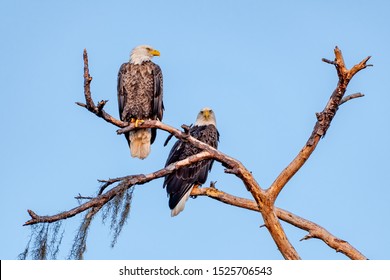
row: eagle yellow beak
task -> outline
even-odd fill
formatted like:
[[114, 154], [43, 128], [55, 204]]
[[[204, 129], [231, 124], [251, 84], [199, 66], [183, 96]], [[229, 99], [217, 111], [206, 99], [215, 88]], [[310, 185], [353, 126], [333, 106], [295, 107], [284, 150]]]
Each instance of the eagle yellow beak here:
[[160, 52], [157, 50], [153, 50], [155, 49], [151, 50], [150, 49], [149, 53], [154, 56], [160, 56]]
[[204, 110], [203, 111], [203, 116], [206, 118], [204, 119], [208, 119], [210, 116], [210, 110], [206, 109]]

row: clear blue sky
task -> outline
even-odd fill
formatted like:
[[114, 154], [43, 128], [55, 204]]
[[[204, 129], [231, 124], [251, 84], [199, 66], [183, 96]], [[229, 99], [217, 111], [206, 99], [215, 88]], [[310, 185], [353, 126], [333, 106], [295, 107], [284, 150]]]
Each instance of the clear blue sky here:
[[[163, 167], [171, 145], [162, 147], [168, 133], [159, 132], [150, 156], [144, 161], [131, 158], [125, 139], [116, 135], [116, 128], [74, 104], [83, 100], [83, 49], [88, 48], [94, 100], [109, 99], [106, 110], [117, 118], [116, 84], [117, 72], [121, 64], [128, 60], [130, 49], [141, 44], [150, 44], [162, 53], [155, 61], [163, 69], [165, 113], [163, 121], [176, 127], [193, 123], [200, 108], [208, 106], [215, 110], [220, 134], [220, 150], [238, 159], [252, 172], [262, 187], [267, 188], [304, 145], [315, 123], [315, 113], [322, 110], [337, 82], [334, 66], [321, 62], [321, 58], [334, 59], [333, 50], [337, 44], [343, 52], [347, 65], [351, 66], [369, 55], [374, 66], [359, 73], [352, 81], [347, 93], [363, 92], [365, 97], [348, 102], [340, 108], [328, 132], [308, 162], [284, 189], [277, 201], [277, 206], [318, 223], [338, 237], [346, 240], [371, 259], [389, 259], [390, 213], [389, 123], [390, 23], [390, 2], [384, 1], [224, 1], [110, 1], [6, 1], [0, 3], [0, 86], [1, 98], [0, 125], [2, 133], [0, 151], [2, 229], [0, 233], [0, 259], [15, 259], [27, 243], [31, 229], [21, 226], [29, 217], [26, 210], [31, 209], [42, 215], [53, 214], [77, 206], [76, 194], [93, 195], [99, 186], [96, 180], [141, 173], [148, 173]], [[102, 225], [99, 217], [94, 220], [89, 235], [85, 259], [282, 259], [267, 230], [259, 227], [264, 222], [259, 214], [225, 205], [204, 197], [188, 200], [185, 211], [171, 219], [166, 194], [160, 179], [136, 188], [130, 217], [114, 249], [110, 248], [111, 235], [108, 225]], [[344, 255], [335, 252], [319, 240], [298, 241], [307, 233], [283, 223], [289, 238], [303, 259], [345, 259]], [[251, 197], [241, 182], [232, 175], [224, 174], [220, 164], [216, 164], [209, 176], [221, 190], [243, 197]], [[81, 216], [63, 222], [66, 232], [58, 259], [66, 258]]]

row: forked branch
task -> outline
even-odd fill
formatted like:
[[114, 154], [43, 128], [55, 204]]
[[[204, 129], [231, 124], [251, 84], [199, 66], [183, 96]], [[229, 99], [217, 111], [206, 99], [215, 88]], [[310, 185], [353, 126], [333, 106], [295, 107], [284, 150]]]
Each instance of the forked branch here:
[[337, 71], [338, 77], [338, 83], [328, 102], [322, 112], [316, 114], [317, 120], [311, 135], [306, 144], [290, 164], [283, 170], [272, 184], [267, 191], [271, 201], [275, 201], [281, 191], [288, 182], [304, 164], [313, 152], [320, 140], [326, 133], [340, 105], [351, 99], [363, 96], [362, 94], [351, 95], [343, 99], [345, 93], [348, 85], [353, 76], [361, 70], [373, 65], [368, 65], [367, 62], [370, 58], [370, 56], [366, 58], [354, 66], [349, 70], [346, 68], [342, 54], [339, 48], [337, 46], [334, 51], [335, 55], [335, 60], [333, 61], [327, 59], [323, 59], [324, 62], [334, 65]]
[[[366, 259], [362, 254], [346, 242], [332, 235], [320, 226], [274, 206], [275, 200], [283, 188], [311, 155], [322, 136], [324, 136], [340, 105], [348, 100], [362, 96], [361, 93], [344, 97], [348, 83], [356, 73], [368, 66], [369, 57], [348, 70], [345, 66], [341, 51], [336, 47], [334, 61], [323, 60], [336, 66], [339, 79], [337, 86], [324, 110], [317, 114], [317, 122], [314, 127], [312, 134], [306, 144], [293, 161], [283, 170], [270, 187], [266, 190], [261, 187], [252, 175], [241, 162], [190, 136], [183, 126], [184, 132], [156, 120], [146, 120], [140, 126], [146, 128], [157, 128], [168, 132], [178, 139], [189, 142], [203, 151], [186, 159], [170, 165], [153, 173], [127, 176], [105, 181], [97, 196], [70, 210], [51, 216], [40, 216], [28, 209], [31, 219], [24, 224], [31, 225], [39, 223], [49, 223], [69, 218], [89, 209], [93, 209], [94, 214], [98, 211], [107, 203], [114, 198], [135, 185], [139, 185], [164, 176], [180, 168], [205, 159], [214, 159], [226, 167], [226, 173], [231, 173], [240, 178], [253, 197], [255, 201], [247, 200], [224, 193], [214, 188], [197, 188], [192, 191], [191, 195], [205, 195], [228, 204], [260, 212], [264, 220], [265, 225], [270, 233], [282, 255], [287, 259], [300, 259], [299, 255], [289, 241], [280, 223], [279, 219], [309, 232], [304, 239], [313, 238], [319, 238], [331, 247], [353, 259]], [[134, 124], [129, 124], [116, 119], [103, 110], [107, 101], [102, 100], [96, 106], [91, 95], [90, 86], [92, 79], [89, 73], [87, 53], [84, 49], [84, 92], [86, 104], [78, 102], [76, 103], [108, 122], [120, 128], [116, 133], [121, 134], [134, 129]], [[103, 191], [115, 183], [118, 184], [105, 192]]]

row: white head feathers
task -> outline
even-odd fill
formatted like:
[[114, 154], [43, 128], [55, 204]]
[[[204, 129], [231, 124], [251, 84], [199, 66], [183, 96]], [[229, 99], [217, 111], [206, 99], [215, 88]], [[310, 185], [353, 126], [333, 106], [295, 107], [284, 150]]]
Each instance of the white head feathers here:
[[150, 46], [146, 45], [141, 45], [136, 47], [131, 51], [130, 58], [130, 63], [135, 64], [140, 64], [146, 61], [150, 61], [151, 60], [153, 56], [160, 56], [160, 52], [159, 51], [154, 49]]
[[200, 126], [209, 125], [213, 124], [216, 128], [216, 119], [213, 110], [207, 107], [205, 107], [199, 112], [196, 120], [195, 125]]

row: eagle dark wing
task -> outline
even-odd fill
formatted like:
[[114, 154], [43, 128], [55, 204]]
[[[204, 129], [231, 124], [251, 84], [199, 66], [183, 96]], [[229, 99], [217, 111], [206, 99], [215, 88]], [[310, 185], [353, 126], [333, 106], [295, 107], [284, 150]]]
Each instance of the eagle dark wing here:
[[[214, 160], [203, 160], [182, 168], [166, 176], [164, 182], [164, 187], [166, 187], [169, 195], [169, 205], [170, 209], [174, 209], [175, 207], [188, 191], [196, 184], [200, 185], [205, 183], [207, 179], [208, 173], [212, 166]], [[201, 150], [193, 146], [189, 143], [178, 140], [174, 145], [171, 150], [166, 163], [166, 167], [170, 164], [189, 157], [200, 152]], [[219, 133], [214, 125], [208, 125], [206, 126], [195, 126], [191, 128], [190, 133], [193, 137], [212, 146], [212, 147], [217, 148], [219, 137]]]
[[[164, 107], [163, 102], [163, 78], [161, 68], [156, 64], [150, 61], [137, 65], [126, 63], [122, 64], [118, 73], [118, 81], [117, 85], [119, 114], [121, 120], [129, 122], [131, 118], [144, 119], [157, 119], [162, 120]], [[153, 143], [156, 137], [156, 128], [151, 128], [151, 144]], [[129, 141], [128, 132], [125, 138]]]
[[164, 108], [163, 101], [163, 78], [161, 68], [156, 64], [154, 64], [153, 74], [154, 80], [154, 85], [153, 106], [153, 118], [157, 118], [161, 121], [163, 117], [163, 112]]
[[125, 106], [125, 102], [127, 98], [127, 94], [125, 85], [128, 78], [128, 67], [129, 63], [123, 63], [120, 68], [119, 73], [118, 71], [117, 91], [119, 114], [120, 119], [123, 120], [122, 114]]
[[[123, 63], [120, 68], [119, 73], [118, 71], [117, 88], [117, 97], [118, 101], [119, 117], [123, 122], [124, 120], [123, 112], [125, 105], [125, 101], [126, 103], [128, 92], [127, 94], [126, 84], [129, 83], [129, 63]], [[129, 145], [130, 145], [129, 134], [129, 132], [125, 132], [127, 133], [124, 133], [126, 139]]]
[[[163, 101], [163, 78], [161, 69], [158, 65], [153, 63], [153, 68], [154, 68], [152, 72], [154, 82], [153, 103], [153, 109], [152, 113], [153, 115], [152, 119], [157, 119], [161, 121], [163, 117], [164, 106]], [[151, 132], [152, 130], [151, 143], [153, 143], [156, 137], [157, 132], [157, 128], [153, 128], [152, 127]]]

